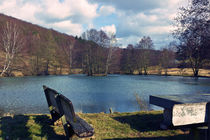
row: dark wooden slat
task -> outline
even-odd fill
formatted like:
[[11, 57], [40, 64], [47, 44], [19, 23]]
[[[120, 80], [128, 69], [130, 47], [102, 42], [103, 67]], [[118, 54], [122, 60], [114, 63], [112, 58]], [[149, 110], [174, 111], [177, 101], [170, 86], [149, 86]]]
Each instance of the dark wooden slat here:
[[208, 125], [207, 136], [207, 140], [210, 140], [210, 102], [208, 102], [207, 105], [207, 115], [208, 113], [207, 117], [208, 115], [207, 121], [208, 119]]
[[72, 122], [70, 123], [73, 128], [74, 131], [77, 136], [81, 138], [85, 137], [89, 137], [93, 136], [94, 132], [94, 130], [88, 123], [78, 116], [76, 114], [76, 121], [77, 119], [76, 123]]
[[149, 99], [149, 103], [154, 105], [169, 109], [172, 109], [175, 104], [181, 104], [181, 102], [170, 100], [166, 98], [161, 97], [163, 96], [154, 95], [150, 95]]
[[72, 102], [69, 99], [62, 95], [59, 96], [59, 97], [61, 104], [63, 108], [63, 110], [66, 120], [70, 125], [77, 136], [81, 138], [85, 137], [89, 137], [93, 135], [94, 134], [94, 130], [88, 123], [78, 116], [76, 115], [75, 114]]
[[63, 113], [60, 108], [61, 108], [60, 104], [58, 100], [59, 93], [56, 91], [52, 89], [47, 87], [48, 86], [43, 86], [44, 91], [45, 95], [48, 105], [49, 110], [52, 117], [52, 121], [53, 123], [59, 119], [63, 114]]
[[72, 121], [70, 120], [74, 120], [76, 115], [75, 114], [72, 102], [67, 98], [61, 94], [60, 94], [58, 98], [59, 98], [60, 103], [62, 107], [63, 108], [61, 108], [63, 113], [66, 117], [66, 120], [70, 122]]
[[93, 136], [94, 132], [94, 129], [84, 120], [75, 114], [73, 105], [71, 101], [63, 95], [52, 89], [45, 86], [43, 86], [45, 93], [49, 109], [52, 116], [52, 118], [54, 122], [60, 118], [61, 118], [66, 135], [67, 138], [72, 137], [74, 133], [75, 134], [80, 138], [89, 137]]

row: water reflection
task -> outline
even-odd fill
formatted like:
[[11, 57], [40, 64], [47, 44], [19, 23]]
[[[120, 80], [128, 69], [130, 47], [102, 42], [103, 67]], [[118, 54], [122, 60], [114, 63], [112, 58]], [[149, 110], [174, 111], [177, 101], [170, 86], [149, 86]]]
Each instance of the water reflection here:
[[3, 107], [0, 106], [0, 117], [4, 115], [4, 111]]

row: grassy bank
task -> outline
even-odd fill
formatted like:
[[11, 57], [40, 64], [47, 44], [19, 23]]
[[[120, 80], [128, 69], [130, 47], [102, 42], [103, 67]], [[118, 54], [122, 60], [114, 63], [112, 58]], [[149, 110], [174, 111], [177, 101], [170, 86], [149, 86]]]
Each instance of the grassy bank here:
[[[84, 114], [80, 113], [79, 116], [83, 118], [94, 127], [95, 131], [95, 136], [91, 139], [117, 139], [115, 140], [123, 139], [127, 139], [158, 140], [171, 140], [176, 139], [183, 140], [189, 137], [188, 131], [184, 132], [178, 129], [176, 130], [160, 130], [159, 125], [162, 120], [162, 111], [149, 111], [147, 112], [123, 113], [103, 114], [105, 113], [89, 114]], [[64, 139], [64, 133], [63, 128], [59, 120], [55, 126], [49, 124], [50, 119], [50, 115], [17, 115], [13, 116], [5, 116], [0, 119], [0, 140], [6, 139], [23, 140], [44, 140], [49, 139], [60, 140]]]
[[[167, 75], [174, 76], [193, 76], [193, 70], [190, 68], [186, 68], [182, 69], [178, 68], [171, 68], [167, 69]], [[208, 69], [200, 69], [199, 72], [199, 76], [204, 77], [210, 77], [210, 70]], [[166, 70], [162, 69], [161, 72], [156, 69], [151, 69], [147, 72], [150, 74], [158, 74], [165, 75], [165, 71]]]
[[[182, 69], [178, 68], [171, 68], [167, 69], [167, 75], [170, 76], [193, 76], [193, 72], [191, 68], [186, 68]], [[157, 67], [150, 67], [148, 70], [148, 75], [166, 75], [166, 73], [164, 69], [159, 70], [159, 68]], [[199, 76], [204, 77], [210, 77], [210, 70], [208, 69], [200, 69], [199, 72]], [[54, 73], [52, 70], [50, 71], [49, 72], [50, 75], [69, 75], [69, 70], [64, 68], [63, 69], [61, 73]], [[29, 75], [24, 75], [22, 72], [18, 71], [13, 71], [12, 74], [15, 78], [16, 77], [31, 76]], [[71, 74], [82, 74], [82, 69], [72, 69], [71, 72]], [[139, 71], [135, 70], [132, 74], [137, 75], [139, 74]], [[94, 76], [107, 76], [104, 74], [94, 74]], [[121, 73], [123, 74], [123, 72], [118, 72]]]

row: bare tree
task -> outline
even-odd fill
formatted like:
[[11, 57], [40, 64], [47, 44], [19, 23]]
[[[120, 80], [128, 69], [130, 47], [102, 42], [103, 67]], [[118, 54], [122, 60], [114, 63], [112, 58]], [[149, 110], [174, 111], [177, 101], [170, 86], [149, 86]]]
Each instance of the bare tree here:
[[113, 33], [111, 36], [110, 46], [109, 44], [108, 54], [106, 64], [105, 76], [106, 75], [108, 74], [109, 67], [111, 63], [111, 60], [113, 52], [113, 48], [116, 44], [117, 41], [115, 36]]
[[89, 30], [88, 30], [81, 35], [82, 39], [88, 40], [92, 41], [96, 43], [100, 46], [105, 47], [109, 47], [110, 45], [111, 40], [109, 36], [103, 31], [102, 30], [98, 31], [95, 29], [91, 29]]
[[2, 70], [0, 76], [4, 76], [5, 73], [9, 70], [13, 63], [15, 57], [20, 51], [25, 42], [24, 41], [20, 28], [13, 22], [7, 22], [2, 28], [1, 45], [1, 47], [5, 55], [4, 65]]
[[206, 59], [210, 59], [209, 56], [210, 44], [209, 46], [210, 38], [210, 4], [209, 0], [192, 0], [188, 7], [181, 7], [178, 15], [175, 20], [176, 20], [176, 26], [177, 28], [174, 32], [174, 36], [180, 41], [180, 45], [178, 46], [177, 47], [177, 52], [178, 58], [179, 60], [183, 60], [188, 63], [189, 63], [193, 71], [195, 77], [197, 77], [199, 72], [199, 69], [202, 68], [203, 64], [204, 64]]
[[72, 42], [73, 41], [69, 42], [64, 46], [62, 46], [63, 51], [66, 57], [65, 57], [69, 67], [69, 73], [70, 75], [72, 70], [73, 56], [73, 50], [75, 42], [74, 41]]
[[147, 75], [147, 71], [150, 64], [150, 55], [151, 55], [150, 53], [153, 48], [153, 44], [152, 40], [149, 36], [147, 37], [144, 36], [139, 42], [139, 44], [137, 44], [137, 48], [141, 50], [141, 56], [140, 54], [141, 58], [141, 61], [140, 59], [141, 63], [142, 68], [143, 66], [144, 74]]
[[174, 65], [175, 61], [175, 53], [172, 48], [168, 47], [165, 47], [161, 49], [160, 64], [161, 68], [163, 68], [166, 76], [167, 74], [168, 76], [168, 68], [173, 65]]
[[107, 75], [109, 70], [109, 66], [111, 65], [111, 60], [113, 52], [113, 47], [117, 46], [116, 45], [117, 40], [116, 39], [115, 35], [112, 33], [110, 33], [110, 36], [106, 33], [103, 31], [102, 30], [98, 31], [95, 29], [91, 29], [87, 31], [82, 34], [82, 38], [86, 40], [90, 40], [94, 42], [100, 46], [108, 49], [107, 57], [105, 67], [105, 75]]

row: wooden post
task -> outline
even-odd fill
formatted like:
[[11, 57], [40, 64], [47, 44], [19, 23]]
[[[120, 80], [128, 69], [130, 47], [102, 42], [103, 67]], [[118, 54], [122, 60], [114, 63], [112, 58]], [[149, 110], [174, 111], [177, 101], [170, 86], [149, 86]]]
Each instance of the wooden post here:
[[110, 114], [114, 113], [113, 112], [112, 108], [109, 108], [109, 109]]
[[169, 129], [167, 128], [173, 124], [171, 124], [172, 120], [172, 110], [170, 109], [165, 108], [163, 113], [163, 117], [164, 119], [162, 123], [160, 124], [160, 128], [164, 130]]
[[208, 124], [207, 136], [207, 140], [210, 140], [210, 102], [208, 102], [207, 105], [207, 117], [208, 117], [207, 119], [208, 121], [207, 120]]
[[74, 134], [73, 129], [72, 131], [71, 126], [69, 129], [68, 124], [66, 120], [65, 116], [64, 114], [61, 118], [64, 129], [66, 136], [66, 140], [71, 140]]
[[194, 128], [191, 129], [191, 139], [194, 140], [210, 140], [210, 103], [209, 101], [206, 105], [206, 114], [205, 114], [207, 118], [206, 117], [207, 123], [208, 128], [204, 127], [200, 127]]

